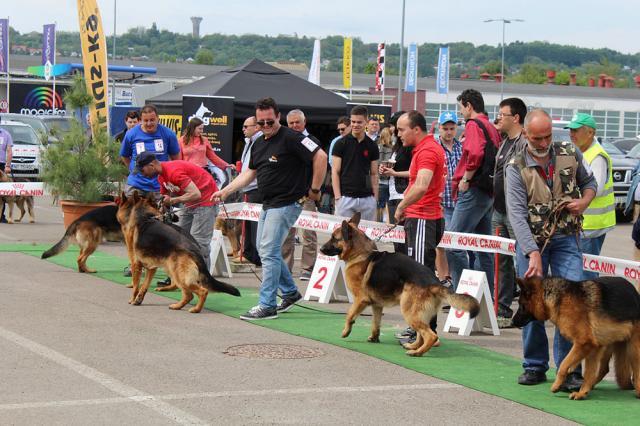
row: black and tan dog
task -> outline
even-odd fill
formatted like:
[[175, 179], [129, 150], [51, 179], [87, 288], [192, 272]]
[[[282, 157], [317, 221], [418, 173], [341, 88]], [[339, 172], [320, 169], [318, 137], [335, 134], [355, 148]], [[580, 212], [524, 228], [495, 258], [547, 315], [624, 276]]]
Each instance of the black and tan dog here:
[[569, 373], [584, 359], [584, 381], [579, 391], [569, 394], [570, 399], [578, 400], [586, 398], [589, 392], [609, 371], [608, 363], [612, 355], [615, 361], [616, 379], [620, 389], [633, 389], [634, 380], [636, 395], [640, 398], [640, 297], [632, 284], [620, 277], [601, 277], [597, 279], [575, 282], [560, 278], [530, 278], [516, 280], [522, 292], [519, 297], [519, 308], [513, 319], [513, 324], [521, 328], [533, 320], [549, 320], [553, 322], [564, 337], [573, 342], [573, 346], [559, 367], [556, 378], [551, 388], [551, 392], [557, 392]]
[[[7, 222], [10, 224], [14, 223], [13, 214], [14, 206], [17, 206], [20, 211], [20, 217], [14, 221], [17, 222], [21, 222], [26, 212], [28, 212], [30, 219], [30, 223], [35, 223], [34, 206], [34, 201], [33, 196], [10, 196], [0, 196], [0, 213], [4, 206], [8, 205], [8, 211], [6, 212], [7, 218]], [[2, 171], [0, 169], [0, 182], [14, 182], [11, 178]]]
[[358, 227], [361, 215], [357, 213], [348, 221], [343, 221], [342, 226], [334, 231], [330, 240], [322, 246], [321, 253], [330, 256], [337, 256], [346, 263], [346, 276], [347, 284], [354, 298], [354, 302], [347, 315], [342, 337], [347, 337], [350, 333], [355, 320], [367, 306], [371, 306], [373, 313], [372, 329], [368, 341], [379, 342], [380, 328], [383, 307], [400, 304], [401, 310], [406, 322], [417, 331], [416, 342], [404, 345], [408, 355], [420, 356], [427, 352], [436, 341], [438, 336], [429, 328], [429, 322], [437, 313], [444, 300], [457, 309], [469, 312], [473, 319], [479, 312], [480, 306], [476, 299], [468, 295], [456, 294], [440, 284], [433, 271], [403, 254], [376, 251], [376, 245]]
[[[178, 288], [182, 289], [182, 299], [177, 303], [170, 305], [170, 309], [180, 310], [193, 299], [193, 292], [199, 297], [198, 303], [188, 311], [194, 313], [201, 312], [209, 291], [225, 293], [236, 296], [241, 296], [235, 287], [217, 280], [210, 275], [197, 243], [174, 227], [157, 220], [157, 210], [145, 199], [135, 194], [127, 198], [123, 193], [118, 203], [117, 219], [121, 225], [131, 262], [133, 291], [129, 303], [137, 305], [141, 304], [158, 267], [162, 267], [171, 279], [172, 285], [169, 289]], [[144, 281], [140, 287], [140, 279], [143, 267], [146, 272]]]
[[80, 248], [80, 252], [77, 259], [78, 271], [82, 273], [95, 273], [96, 271], [87, 267], [86, 263], [87, 259], [105, 239], [112, 241], [123, 241], [123, 236], [120, 224], [116, 216], [118, 209], [117, 205], [107, 205], [87, 212], [70, 224], [61, 240], [48, 250], [42, 254], [42, 260], [59, 254], [66, 250], [70, 243], [76, 243]]

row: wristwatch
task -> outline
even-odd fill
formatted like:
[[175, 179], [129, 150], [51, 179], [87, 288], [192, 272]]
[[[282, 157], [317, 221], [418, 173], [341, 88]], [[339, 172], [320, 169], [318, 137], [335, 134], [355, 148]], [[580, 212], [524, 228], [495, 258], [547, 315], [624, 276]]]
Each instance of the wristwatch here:
[[310, 191], [315, 194], [316, 194], [320, 193], [320, 189], [317, 189], [311, 188]]

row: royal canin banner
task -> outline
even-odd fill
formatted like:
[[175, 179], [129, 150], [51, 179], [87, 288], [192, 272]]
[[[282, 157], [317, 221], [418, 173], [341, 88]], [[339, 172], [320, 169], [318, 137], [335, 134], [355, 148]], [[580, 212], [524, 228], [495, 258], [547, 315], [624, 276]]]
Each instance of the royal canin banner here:
[[42, 182], [2, 182], [0, 185], [0, 196], [43, 196], [48, 194], [45, 190]]

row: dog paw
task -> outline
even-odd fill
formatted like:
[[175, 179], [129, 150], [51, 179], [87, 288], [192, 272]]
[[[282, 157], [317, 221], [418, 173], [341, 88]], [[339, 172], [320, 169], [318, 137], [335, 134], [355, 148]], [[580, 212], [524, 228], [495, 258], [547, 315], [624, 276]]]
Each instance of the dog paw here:
[[551, 387], [550, 389], [552, 393], [556, 393], [560, 390], [561, 384], [561, 383], [554, 382]]
[[140, 295], [136, 297], [134, 301], [134, 305], [141, 305], [142, 301], [143, 303], [144, 295]]
[[410, 350], [406, 352], [406, 355], [414, 357], [419, 357], [423, 354], [416, 350]]
[[35, 219], [34, 221], [33, 219], [28, 222], [30, 223], [35, 223]]
[[368, 342], [375, 343], [380, 343], [379, 336], [369, 336], [367, 340]]
[[131, 283], [130, 283], [126, 285], [126, 288], [133, 288], [133, 284]]
[[177, 303], [169, 305], [169, 309], [175, 310], [179, 310], [183, 308], [182, 307], [179, 303]]
[[574, 392], [570, 393], [569, 398], [571, 400], [582, 400], [586, 399], [587, 395], [587, 393], [582, 393], [578, 391], [579, 392]]
[[348, 337], [350, 335], [351, 331], [351, 329], [344, 329], [342, 332], [341, 337], [344, 338]]
[[201, 312], [201, 309], [197, 309], [196, 307], [193, 307], [189, 309], [189, 312], [192, 313], [197, 313]]

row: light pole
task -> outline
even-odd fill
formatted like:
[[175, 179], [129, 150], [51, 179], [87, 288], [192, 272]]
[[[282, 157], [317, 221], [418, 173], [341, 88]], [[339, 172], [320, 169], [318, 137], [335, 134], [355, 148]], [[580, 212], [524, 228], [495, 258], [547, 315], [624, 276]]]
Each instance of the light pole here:
[[402, 92], [402, 80], [403, 62], [404, 40], [405, 18], [405, 0], [403, 0], [402, 5], [402, 23], [401, 32], [400, 55], [399, 71], [398, 82], [398, 87], [397, 110], [399, 111], [401, 110]]
[[493, 19], [488, 19], [484, 21], [485, 23], [494, 22], [502, 22], [502, 47], [501, 70], [501, 85], [500, 89], [501, 95], [501, 100], [503, 100], [504, 94], [504, 83], [505, 77], [504, 73], [505, 43], [505, 32], [506, 24], [514, 22], [525, 22], [521, 19], [503, 18], [495, 18]]

